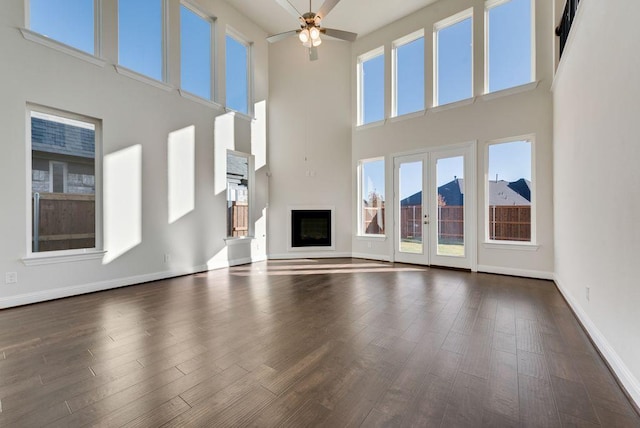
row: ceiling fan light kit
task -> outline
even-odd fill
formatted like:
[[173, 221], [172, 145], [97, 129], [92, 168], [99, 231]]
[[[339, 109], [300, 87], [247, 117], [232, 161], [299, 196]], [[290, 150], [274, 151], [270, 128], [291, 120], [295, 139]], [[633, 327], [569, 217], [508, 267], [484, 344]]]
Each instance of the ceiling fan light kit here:
[[322, 41], [320, 35], [323, 34], [340, 40], [353, 41], [357, 38], [357, 34], [345, 31], [321, 27], [320, 23], [329, 12], [341, 0], [326, 0], [320, 8], [317, 13], [312, 12], [311, 7], [311, 0], [309, 6], [310, 11], [301, 15], [294, 6], [287, 0], [276, 0], [282, 7], [299, 20], [300, 24], [300, 29], [277, 34], [267, 37], [267, 41], [271, 43], [281, 40], [292, 35], [297, 34], [300, 41], [304, 47], [309, 48], [309, 57], [312, 61], [318, 58], [316, 48], [321, 45]]

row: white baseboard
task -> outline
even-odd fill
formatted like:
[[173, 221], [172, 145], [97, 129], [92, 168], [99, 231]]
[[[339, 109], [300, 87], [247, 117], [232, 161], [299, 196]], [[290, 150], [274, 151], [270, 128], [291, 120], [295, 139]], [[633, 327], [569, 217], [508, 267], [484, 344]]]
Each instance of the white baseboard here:
[[203, 265], [194, 267], [190, 269], [178, 271], [167, 271], [133, 276], [84, 284], [41, 291], [0, 298], [0, 309], [24, 305], [89, 293], [122, 287], [137, 284], [165, 279], [179, 276], [202, 272], [207, 270], [207, 266]]
[[551, 272], [532, 270], [521, 269], [501, 267], [485, 265], [477, 265], [477, 271], [480, 272], [507, 275], [514, 276], [531, 278], [549, 280], [553, 280], [555, 275]]
[[295, 259], [318, 258], [351, 258], [353, 253], [349, 252], [297, 252], [294, 253], [270, 254], [267, 256], [269, 260], [286, 260]]
[[362, 253], [352, 253], [351, 257], [355, 258], [373, 260], [389, 262], [391, 261], [391, 258], [387, 255], [374, 254]]
[[631, 399], [635, 402], [637, 408], [640, 408], [640, 382], [631, 372], [615, 350], [606, 338], [591, 320], [578, 302], [568, 291], [564, 286], [558, 275], [554, 275], [554, 279], [556, 286], [570, 306], [586, 330], [601, 354], [606, 360], [609, 366], [613, 371], [626, 390]]

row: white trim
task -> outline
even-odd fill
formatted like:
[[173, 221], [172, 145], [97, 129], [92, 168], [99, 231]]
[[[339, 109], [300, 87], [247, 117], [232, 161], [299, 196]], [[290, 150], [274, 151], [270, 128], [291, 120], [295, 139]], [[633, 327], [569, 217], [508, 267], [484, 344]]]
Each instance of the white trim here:
[[529, 242], [507, 241], [491, 241], [489, 242], [483, 242], [482, 244], [484, 248], [488, 249], [492, 249], [512, 251], [536, 251], [539, 249], [539, 245], [533, 244]]
[[[254, 116], [254, 87], [253, 64], [253, 42], [247, 37], [232, 27], [227, 24], [225, 34], [225, 104], [227, 111], [233, 111], [251, 118]], [[247, 66], [246, 73], [247, 83], [247, 112], [245, 113], [232, 109], [227, 106], [226, 83], [228, 80], [228, 76], [226, 76], [226, 71], [227, 67], [226, 60], [227, 57], [226, 52], [226, 36], [230, 37], [242, 45], [246, 48], [246, 60]]]
[[407, 113], [400, 115], [396, 115], [389, 118], [389, 122], [393, 123], [398, 122], [405, 120], [423, 116], [427, 114], [427, 109], [424, 109], [413, 112]]
[[354, 238], [355, 239], [359, 241], [386, 241], [388, 237], [385, 235], [380, 235], [366, 234], [364, 235], [355, 235]]
[[114, 65], [115, 70], [120, 74], [124, 76], [128, 77], [134, 80], [145, 83], [168, 92], [173, 91], [175, 88], [171, 85], [165, 82], [157, 80], [135, 71], [125, 67], [121, 65]]
[[[328, 251], [335, 251], [336, 243], [336, 229], [335, 212], [336, 210], [334, 205], [289, 205], [287, 208], [287, 222], [286, 226], [287, 234], [287, 251], [297, 253], [305, 253], [309, 251], [320, 251], [323, 253], [316, 253], [321, 254]], [[292, 210], [330, 210], [331, 214], [331, 246], [325, 246], [319, 247], [315, 246], [295, 247], [292, 246], [292, 238], [291, 234], [292, 224]], [[307, 255], [307, 257], [313, 257], [308, 255]], [[333, 257], [339, 257], [334, 255]]]
[[250, 245], [253, 240], [255, 240], [255, 237], [251, 236], [246, 236], [248, 237], [230, 237], [224, 238], [225, 244], [228, 246], [249, 245]]
[[[352, 252], [314, 252], [298, 252], [294, 254], [286, 253], [275, 254], [271, 254], [267, 255], [267, 260], [291, 260], [313, 258], [352, 258]], [[314, 247], [305, 247], [308, 248], [314, 249]]]
[[435, 113], [460, 107], [470, 105], [475, 103], [476, 97], [471, 97], [465, 99], [445, 104], [437, 105], [427, 110], [431, 113]]
[[374, 128], [382, 126], [384, 126], [386, 122], [386, 118], [381, 120], [367, 123], [368, 124], [361, 124], [356, 126], [356, 131], [365, 130], [370, 128]]
[[255, 119], [255, 117], [248, 115], [238, 111], [232, 109], [228, 107], [223, 107], [225, 111], [229, 114], [231, 114], [240, 119], [251, 122], [251, 121]]
[[530, 91], [536, 89], [541, 81], [534, 81], [525, 84], [512, 87], [492, 92], [486, 93], [480, 96], [479, 99], [483, 101], [487, 101], [507, 96]]
[[21, 33], [25, 39], [53, 49], [97, 66], [102, 67], [106, 65], [107, 61], [99, 57], [73, 47], [53, 39], [49, 38], [31, 30], [24, 28], [20, 28]]
[[203, 98], [195, 94], [189, 92], [182, 89], [179, 89], [178, 91], [181, 97], [198, 103], [207, 107], [212, 108], [220, 112], [224, 112], [226, 111], [225, 107], [221, 105], [214, 101]]
[[640, 380], [636, 378], [612, 345], [609, 342], [606, 337], [597, 327], [579, 303], [563, 285], [563, 283], [556, 273], [553, 279], [558, 289], [565, 299], [599, 351], [606, 361], [608, 365], [624, 388], [631, 399], [635, 402], [636, 406], [640, 407]]
[[[398, 117], [397, 92], [397, 66], [398, 68], [397, 59], [397, 53], [398, 49], [421, 38], [424, 39], [424, 29], [422, 28], [393, 41], [391, 45], [391, 117], [393, 118]], [[400, 116], [406, 116], [414, 113], [412, 112]], [[425, 109], [424, 108], [418, 111], [424, 113]], [[426, 101], [423, 98], [423, 107]], [[423, 74], [423, 84], [425, 79]]]
[[34, 266], [63, 263], [81, 261], [100, 259], [107, 253], [103, 250], [88, 249], [86, 250], [52, 251], [48, 252], [33, 253], [28, 256], [21, 259], [24, 265], [29, 266]]
[[357, 100], [357, 114], [356, 123], [357, 129], [364, 126], [375, 125], [379, 123], [384, 124], [385, 119], [368, 123], [364, 123], [364, 112], [362, 107], [363, 101], [363, 84], [364, 86], [363, 77], [363, 64], [368, 61], [385, 54], [385, 48], [384, 45], [357, 56], [356, 62], [356, 76], [357, 80], [356, 84], [357, 94], [356, 92]]
[[554, 276], [553, 272], [533, 270], [522, 269], [485, 265], [477, 265], [477, 272], [505, 275], [523, 277], [536, 279], [553, 280]]
[[351, 258], [356, 258], [370, 260], [382, 261], [387, 262], [391, 262], [391, 260], [390, 256], [386, 255], [375, 254], [361, 253], [352, 253]]

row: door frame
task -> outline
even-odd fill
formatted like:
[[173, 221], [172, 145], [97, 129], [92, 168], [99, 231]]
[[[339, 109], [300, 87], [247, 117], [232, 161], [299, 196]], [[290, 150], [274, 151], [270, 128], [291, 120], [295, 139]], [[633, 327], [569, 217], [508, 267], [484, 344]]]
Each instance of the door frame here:
[[[404, 159], [424, 159], [423, 168], [423, 204], [434, 223], [428, 227], [429, 236], [423, 236], [423, 252], [415, 257], [405, 257], [407, 253], [402, 253], [401, 262], [466, 269], [477, 272], [478, 218], [477, 195], [478, 191], [477, 178], [477, 140], [467, 142], [419, 149], [411, 151], [392, 154], [393, 180], [392, 184], [393, 194], [392, 245], [390, 257], [390, 261], [398, 261], [399, 249], [399, 193], [397, 188], [398, 180], [397, 162]], [[431, 216], [437, 209], [437, 197], [436, 162], [438, 158], [464, 156], [464, 209], [465, 257], [437, 256], [437, 216]], [[425, 201], [425, 194], [428, 199]]]

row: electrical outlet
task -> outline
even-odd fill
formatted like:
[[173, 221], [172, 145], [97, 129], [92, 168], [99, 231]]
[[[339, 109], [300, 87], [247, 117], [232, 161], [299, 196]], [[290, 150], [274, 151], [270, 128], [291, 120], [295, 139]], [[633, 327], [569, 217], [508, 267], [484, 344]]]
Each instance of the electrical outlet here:
[[590, 287], [585, 287], [585, 296], [587, 301], [590, 301]]
[[18, 279], [17, 272], [7, 272], [5, 275], [5, 283], [8, 284], [14, 284], [18, 282]]

